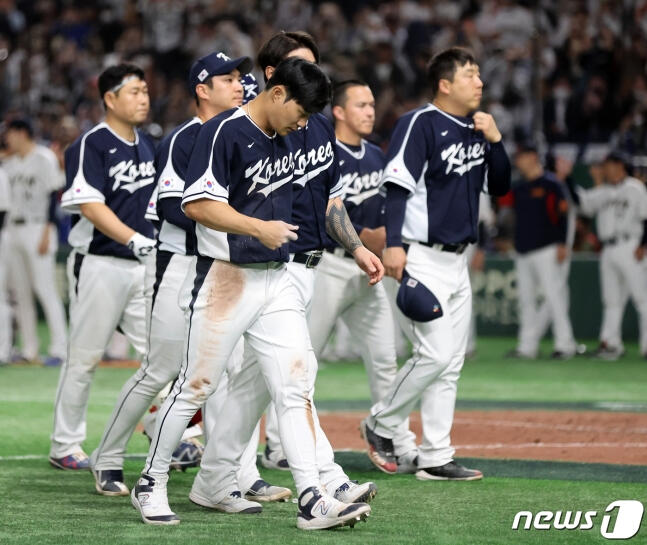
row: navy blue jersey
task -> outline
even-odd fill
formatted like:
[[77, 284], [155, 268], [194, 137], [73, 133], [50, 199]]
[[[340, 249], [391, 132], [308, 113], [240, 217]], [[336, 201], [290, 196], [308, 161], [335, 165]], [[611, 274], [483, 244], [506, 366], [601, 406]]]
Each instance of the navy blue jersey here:
[[386, 162], [385, 155], [379, 147], [367, 141], [362, 139], [360, 146], [352, 146], [337, 140], [337, 150], [340, 168], [342, 175], [342, 197], [350, 218], [357, 232], [360, 233], [363, 228], [373, 229], [384, 225], [384, 197], [380, 192], [380, 185], [383, 172]]
[[[401, 237], [407, 240], [434, 243], [454, 244], [468, 242], [476, 242], [478, 233], [479, 192], [488, 190], [488, 169], [490, 161], [491, 147], [480, 131], [474, 131], [472, 118], [451, 115], [440, 110], [431, 103], [405, 114], [398, 120], [391, 139], [387, 155], [387, 164], [383, 177], [383, 183], [391, 183], [401, 186], [409, 192]], [[505, 193], [509, 185], [509, 173], [507, 180], [494, 180], [498, 185], [505, 186]]]
[[185, 255], [194, 255], [196, 250], [194, 222], [184, 215], [181, 209], [181, 202], [191, 153], [198, 133], [202, 125], [202, 121], [197, 116], [179, 126], [163, 139], [158, 148], [156, 155], [157, 185], [157, 213], [160, 223], [158, 238], [158, 248], [165, 251]]
[[313, 114], [309, 119], [305, 128], [291, 133], [288, 137], [295, 150], [295, 168], [293, 184], [294, 193], [292, 223], [299, 226], [298, 239], [290, 243], [290, 253], [321, 249], [329, 244], [329, 239], [326, 233], [325, 220], [328, 200], [341, 195], [341, 185], [340, 174], [336, 151], [334, 130], [329, 120], [323, 114]]
[[537, 179], [530, 182], [522, 182], [514, 185], [512, 189], [516, 221], [514, 243], [517, 252], [524, 253], [539, 249], [549, 245], [559, 243], [564, 244], [566, 240], [568, 203], [561, 183], [551, 173], [546, 173]]
[[[69, 212], [80, 214], [79, 204], [95, 202], [105, 203], [122, 222], [144, 236], [152, 238], [154, 234], [153, 226], [144, 216], [154, 188], [154, 145], [148, 136], [137, 130], [135, 142], [128, 142], [114, 133], [106, 123], [102, 122], [78, 138], [65, 152], [66, 190], [62, 197], [61, 206]], [[135, 259], [131, 251], [124, 245], [120, 244], [98, 231], [91, 222], [78, 214], [72, 221], [72, 228], [69, 235], [69, 242], [78, 252]]]
[[[198, 199], [209, 199], [227, 203], [242, 214], [263, 220], [280, 220], [290, 223], [292, 215], [292, 184], [296, 163], [294, 151], [287, 138], [276, 135], [270, 137], [254, 124], [241, 108], [228, 110], [206, 122], [199, 131], [190, 159], [182, 205]], [[241, 264], [276, 261], [287, 261], [289, 257], [287, 243], [276, 250], [267, 249], [255, 237], [230, 234], [210, 229], [196, 222], [197, 250], [199, 255]]]

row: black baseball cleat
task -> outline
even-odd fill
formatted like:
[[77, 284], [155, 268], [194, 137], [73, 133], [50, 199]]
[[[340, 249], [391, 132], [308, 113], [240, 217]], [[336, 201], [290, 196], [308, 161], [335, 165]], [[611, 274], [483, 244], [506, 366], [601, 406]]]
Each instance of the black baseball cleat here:
[[436, 480], [446, 481], [450, 480], [455, 481], [470, 481], [483, 479], [482, 471], [466, 468], [453, 460], [441, 466], [425, 468], [421, 469], [416, 472], [416, 478], [421, 481]]
[[95, 488], [99, 494], [107, 496], [125, 496], [129, 494], [129, 491], [127, 487], [124, 483], [124, 477], [122, 469], [113, 469], [111, 470], [92, 470], [95, 480]]
[[283, 454], [279, 451], [275, 451], [269, 448], [269, 444], [268, 446], [267, 443], [265, 449], [261, 457], [261, 463], [265, 468], [272, 469], [276, 469], [288, 471], [289, 469], [289, 464], [287, 460]]
[[393, 474], [397, 472], [397, 464], [394, 452], [394, 448], [392, 439], [381, 436], [377, 434], [368, 426], [367, 419], [363, 419], [360, 424], [360, 428], [361, 434], [368, 446], [368, 457], [375, 466], [382, 471], [389, 474]]

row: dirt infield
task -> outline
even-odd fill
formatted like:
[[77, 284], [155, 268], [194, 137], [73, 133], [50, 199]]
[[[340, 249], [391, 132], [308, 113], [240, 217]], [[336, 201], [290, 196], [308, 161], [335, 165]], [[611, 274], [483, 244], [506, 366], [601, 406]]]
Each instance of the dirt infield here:
[[[452, 432], [452, 440], [457, 449], [457, 457], [471, 457], [545, 460], [647, 465], [647, 413], [620, 413], [581, 411], [457, 411]], [[365, 413], [333, 412], [320, 414], [321, 423], [335, 449], [363, 450], [365, 446], [359, 435], [358, 426]], [[420, 440], [421, 432], [420, 413], [413, 413], [410, 425]]]

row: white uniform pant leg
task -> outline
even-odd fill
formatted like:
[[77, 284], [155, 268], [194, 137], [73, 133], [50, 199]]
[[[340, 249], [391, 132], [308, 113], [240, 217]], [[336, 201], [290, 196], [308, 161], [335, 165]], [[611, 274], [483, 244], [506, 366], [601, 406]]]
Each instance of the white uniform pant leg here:
[[[395, 327], [385, 287], [380, 283], [374, 286], [367, 286], [364, 273], [356, 274], [351, 282], [357, 295], [351, 307], [342, 315], [360, 350], [368, 376], [372, 403], [380, 402], [387, 393], [397, 374], [397, 364], [394, 335]], [[407, 418], [398, 427], [393, 439], [395, 456], [401, 456], [416, 449], [416, 438], [414, 433], [409, 430], [409, 419]]]
[[628, 296], [628, 289], [622, 276], [615, 246], [606, 246], [602, 251], [600, 258], [600, 276], [603, 307], [603, 316], [600, 336], [600, 340], [610, 347], [622, 350], [623, 346], [621, 332], [622, 317]]
[[25, 231], [18, 226], [12, 226], [10, 234], [9, 263], [9, 285], [14, 297], [17, 326], [20, 334], [22, 347], [21, 352], [26, 359], [36, 359], [39, 355], [39, 341], [36, 326], [36, 309], [32, 291], [30, 266], [34, 266], [29, 257], [27, 248], [28, 242]]
[[0, 362], [8, 362], [11, 356], [12, 342], [12, 330], [11, 313], [8, 298], [8, 250], [9, 236], [5, 227], [0, 233]]
[[[258, 316], [265, 303], [266, 273], [264, 269], [243, 268], [227, 262], [199, 257], [181, 289], [181, 307], [188, 310], [188, 324], [186, 348], [178, 377], [171, 392], [157, 412], [156, 425], [144, 470], [151, 475], [165, 475], [168, 471], [173, 451], [179, 443], [188, 423], [196, 412], [216, 389], [230, 357], [241, 336]], [[213, 441], [207, 442], [206, 453]]]
[[539, 281], [536, 269], [536, 264], [533, 258], [535, 252], [530, 252], [526, 254], [518, 255], [515, 259], [515, 264], [517, 276], [517, 291], [519, 318], [518, 351], [527, 356], [532, 357], [536, 357], [540, 338], [540, 332], [538, 328], [537, 303], [537, 286]]
[[122, 468], [127, 444], [137, 424], [161, 390], [178, 375], [182, 359], [185, 335], [185, 315], [178, 302], [180, 289], [195, 258], [186, 256], [162, 252], [152, 257], [146, 264], [145, 294], [148, 329], [148, 349], [139, 369], [123, 386], [98, 446], [91, 456], [93, 468], [97, 470], [116, 469]]
[[617, 252], [623, 254], [618, 263], [623, 271], [627, 287], [638, 315], [639, 321], [639, 338], [640, 350], [642, 354], [647, 353], [647, 274], [643, 263], [636, 260], [634, 256], [634, 252], [639, 243], [638, 241], [629, 241], [629, 243], [621, 245]]
[[[398, 427], [409, 415], [427, 387], [449, 367], [458, 352], [464, 352], [465, 346], [459, 344], [466, 341], [466, 330], [460, 332], [460, 339], [454, 331], [457, 320], [456, 316], [452, 317], [452, 310], [455, 306], [466, 315], [465, 329], [469, 320], [471, 299], [469, 280], [465, 257], [447, 252], [442, 252], [413, 243], [409, 249], [407, 259], [407, 269], [410, 275], [421, 282], [436, 295], [443, 309], [443, 316], [430, 322], [414, 322], [398, 312], [398, 318], [405, 332], [413, 345], [413, 355], [398, 372], [394, 381], [383, 400], [372, 406], [368, 424], [380, 435], [390, 438], [394, 438]], [[461, 304], [450, 304], [450, 298], [455, 294]], [[427, 424], [423, 414], [423, 425]]]
[[[565, 272], [568, 268], [568, 262], [558, 263], [557, 258], [557, 245], [553, 244], [537, 251], [533, 257], [536, 262], [538, 278], [544, 298], [549, 310], [552, 323], [555, 350], [568, 354], [574, 354], [576, 347], [571, 322], [569, 317], [568, 276]], [[540, 319], [535, 325], [536, 329], [542, 325]]]
[[428, 387], [423, 393], [421, 403], [421, 412], [423, 423], [423, 439], [419, 448], [418, 467], [435, 467], [443, 465], [453, 459], [455, 451], [451, 444], [450, 434], [453, 423], [457, 391], [457, 385], [465, 357], [471, 309], [472, 291], [467, 277], [462, 288], [451, 296], [449, 303], [450, 316], [453, 328], [454, 353], [450, 363]]
[[56, 251], [58, 246], [56, 230], [51, 235], [48, 249], [45, 254], [40, 255], [37, 250], [44, 228], [44, 224], [37, 224], [33, 226], [25, 225], [31, 229], [29, 245], [25, 250], [29, 261], [29, 270], [32, 288], [42, 308], [50, 334], [50, 343], [48, 349], [48, 355], [65, 359], [67, 352], [67, 332], [65, 311], [56, 281]]
[[107, 344], [120, 319], [128, 302], [133, 274], [138, 275], [139, 263], [123, 259], [91, 255], [83, 256], [73, 251], [68, 258], [67, 268], [70, 294], [70, 335], [68, 357], [61, 368], [54, 410], [54, 428], [49, 456], [60, 458], [81, 450], [81, 444], [86, 436], [86, 413], [91, 381]]

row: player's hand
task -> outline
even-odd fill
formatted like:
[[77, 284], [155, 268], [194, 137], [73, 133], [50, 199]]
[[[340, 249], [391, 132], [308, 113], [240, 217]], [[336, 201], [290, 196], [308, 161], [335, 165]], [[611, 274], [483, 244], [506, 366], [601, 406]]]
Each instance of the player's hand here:
[[384, 268], [379, 258], [372, 252], [363, 246], [359, 246], [353, 253], [353, 256], [358, 266], [366, 273], [369, 278], [369, 285], [375, 285], [384, 277]]
[[558, 263], [563, 263], [566, 259], [568, 255], [568, 250], [566, 246], [567, 245], [559, 244], [557, 247], [556, 258]]
[[37, 251], [39, 255], [46, 255], [49, 249], [50, 235], [50, 230], [48, 225], [44, 230], [40, 239]]
[[284, 244], [290, 241], [295, 241], [298, 237], [296, 232], [299, 227], [279, 220], [272, 220], [263, 222], [258, 239], [263, 245], [272, 250], [275, 250]]
[[483, 271], [485, 263], [485, 252], [481, 248], [477, 248], [474, 253], [470, 265], [471, 270], [476, 271]]
[[153, 251], [155, 247], [155, 240], [148, 238], [141, 234], [136, 232], [127, 243], [128, 248], [132, 251], [134, 255], [142, 264]]
[[636, 249], [634, 253], [635, 260], [639, 261], [639, 262], [643, 260], [645, 256], [646, 250], [645, 246], [639, 245]]
[[498, 129], [494, 120], [493, 116], [484, 112], [478, 111], [473, 115], [474, 125], [474, 130], [483, 132], [485, 139], [491, 143], [498, 143], [502, 138], [502, 136]]
[[363, 228], [359, 234], [360, 239], [366, 248], [378, 256], [382, 254], [386, 243], [386, 232], [385, 227], [379, 227], [375, 229]]
[[406, 253], [403, 247], [395, 246], [393, 247], [387, 247], [384, 251], [382, 257], [382, 261], [384, 265], [386, 275], [394, 278], [399, 282], [401, 281], [404, 269], [406, 265]]

